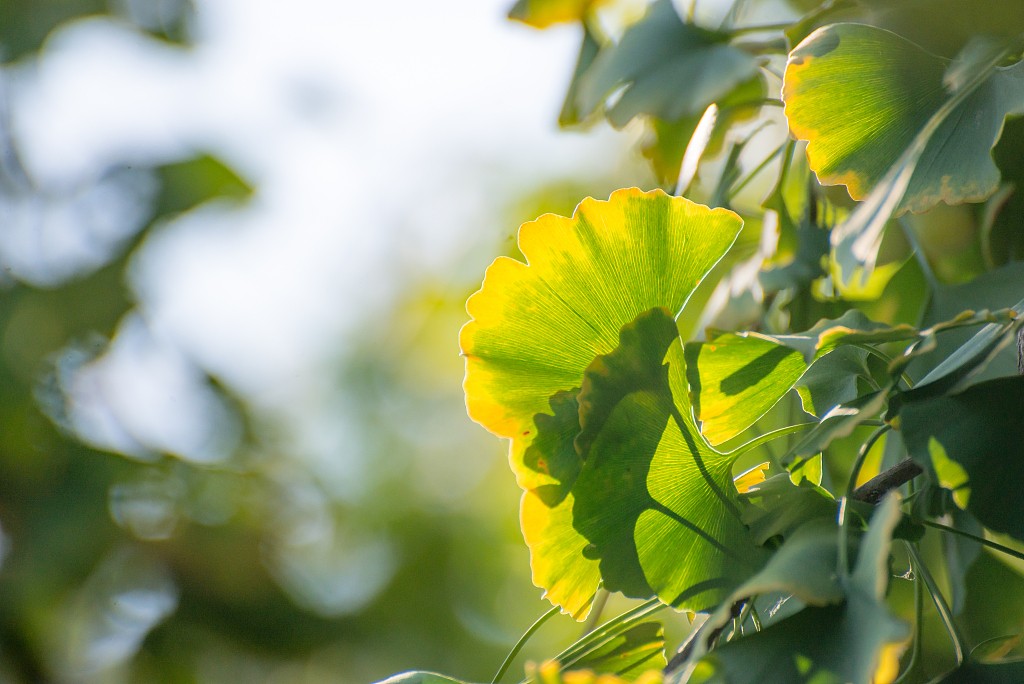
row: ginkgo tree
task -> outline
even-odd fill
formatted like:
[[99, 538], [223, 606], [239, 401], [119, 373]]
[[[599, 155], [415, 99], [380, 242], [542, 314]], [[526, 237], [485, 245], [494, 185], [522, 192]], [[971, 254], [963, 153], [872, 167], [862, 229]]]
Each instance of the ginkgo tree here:
[[[594, 627], [581, 639], [526, 670], [526, 681], [559, 682], [1005, 682], [1024, 681], [1024, 376], [1017, 372], [1024, 346], [1024, 119], [1024, 3], [994, 0], [975, 5], [947, 0], [736, 1], [722, 11], [696, 3], [654, 0], [638, 15], [616, 0], [519, 0], [509, 15], [538, 28], [569, 21], [579, 25], [582, 44], [559, 120], [566, 127], [587, 127], [601, 120], [642, 133], [640, 144], [660, 188], [616, 190], [607, 200], [584, 198], [571, 217], [546, 215], [519, 228], [520, 259], [499, 256], [487, 270], [459, 337], [469, 417], [510, 443], [510, 466], [523, 492], [519, 516], [535, 582], [552, 607], [513, 649], [493, 681], [498, 681], [543, 620], [561, 611]], [[663, 609], [691, 614], [692, 630], [683, 643], [669, 644], [653, 615]], [[608, 592], [637, 600], [635, 607], [602, 623], [598, 613]], [[450, 682], [446, 676], [410, 671], [392, 682]]]

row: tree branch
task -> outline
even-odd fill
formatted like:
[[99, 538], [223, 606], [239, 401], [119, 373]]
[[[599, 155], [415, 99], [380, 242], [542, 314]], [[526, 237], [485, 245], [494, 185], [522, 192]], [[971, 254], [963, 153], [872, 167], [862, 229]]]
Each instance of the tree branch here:
[[876, 504], [890, 491], [904, 484], [923, 472], [921, 466], [911, 459], [907, 459], [882, 472], [859, 487], [852, 492], [851, 499]]

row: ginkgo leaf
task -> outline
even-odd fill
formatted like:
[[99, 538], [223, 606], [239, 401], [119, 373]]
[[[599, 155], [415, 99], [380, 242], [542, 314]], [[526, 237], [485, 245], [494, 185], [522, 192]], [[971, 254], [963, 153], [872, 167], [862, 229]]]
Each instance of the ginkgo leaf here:
[[622, 127], [638, 114], [652, 115], [664, 121], [678, 121], [685, 117], [700, 116], [708, 106], [757, 74], [757, 63], [754, 57], [729, 43], [730, 34], [708, 30], [682, 21], [670, 0], [656, 0], [642, 19], [627, 30], [619, 42], [602, 50], [580, 82], [579, 105], [582, 111], [594, 111], [617, 87], [626, 86], [620, 97], [605, 111], [609, 121], [617, 127]]
[[713, 445], [720, 444], [741, 433], [779, 401], [793, 386], [807, 368], [801, 353], [774, 340], [755, 333], [730, 334], [719, 336], [706, 343], [690, 343], [686, 344], [687, 374], [696, 417], [701, 423], [703, 436]]
[[[887, 30], [860, 24], [833, 24], [814, 31], [791, 52], [786, 68], [782, 96], [793, 136], [808, 141], [807, 152], [811, 167], [823, 184], [844, 184], [854, 199], [863, 199], [884, 178], [935, 114], [953, 96], [955, 84], [944, 82], [951, 61], [928, 53], [915, 44]], [[913, 172], [896, 210], [921, 212], [941, 201], [950, 204], [981, 201], [997, 189], [1000, 174], [989, 153], [997, 140], [1006, 116], [1024, 111], [1024, 62], [1008, 67], [995, 68], [938, 126], [914, 163]]]
[[762, 544], [772, 537], [779, 536], [786, 538], [796, 529], [810, 520], [819, 519], [835, 519], [838, 505], [834, 498], [825, 490], [811, 481], [806, 479], [794, 486], [788, 474], [782, 473], [772, 477], [757, 485], [741, 496], [743, 521], [748, 527], [757, 543]]
[[641, 153], [651, 164], [659, 183], [665, 186], [677, 186], [681, 189], [676, 194], [686, 194], [685, 189], [693, 182], [702, 159], [719, 153], [726, 143], [733, 124], [753, 116], [764, 102], [766, 87], [764, 80], [759, 74], [737, 85], [733, 90], [714, 100], [714, 105], [709, 104], [703, 111], [670, 122], [653, 115], [647, 117], [647, 132], [641, 143]]
[[785, 466], [798, 457], [809, 457], [821, 452], [836, 440], [849, 435], [865, 421], [877, 418], [885, 406], [890, 387], [886, 387], [881, 390], [862, 395], [853, 400], [836, 406], [821, 417], [821, 421], [810, 430], [802, 435], [800, 440], [789, 450], [781, 461]]
[[597, 356], [585, 371], [583, 385], [578, 396], [580, 430], [575, 442], [577, 453], [586, 454], [595, 438], [600, 434], [611, 413], [622, 399], [635, 392], [668, 393], [668, 367], [661, 363], [670, 345], [679, 338], [672, 314], [665, 308], [656, 308], [641, 314], [633, 321], [622, 328], [619, 345], [611, 353]]
[[497, 435], [511, 439], [510, 460], [520, 486], [525, 490], [521, 520], [530, 549], [535, 583], [545, 588], [547, 598], [578, 618], [583, 616], [599, 581], [598, 564], [578, 553], [588, 542], [571, 527], [572, 496], [565, 496], [555, 507], [546, 506], [540, 494], [550, 497], [564, 466], [573, 469], [571, 453], [563, 452], [564, 461], [527, 461], [526, 452], [534, 442], [539, 421], [556, 430], [572, 431], [564, 416], [552, 422], [538, 416], [557, 416], [550, 402], [558, 392], [570, 392], [581, 386], [584, 372], [597, 355], [610, 353], [618, 345], [621, 328], [641, 313], [660, 306], [677, 315], [700, 282], [733, 244], [743, 224], [740, 218], [729, 210], [708, 208], [663, 192], [628, 189], [614, 192], [608, 201], [583, 200], [571, 219], [548, 214], [520, 228], [519, 245], [528, 263], [501, 257], [488, 268], [482, 289], [470, 298], [466, 308], [473, 319], [460, 332], [460, 347], [466, 359], [465, 392], [469, 416]]
[[821, 417], [840, 404], [855, 399], [858, 395], [858, 383], [859, 379], [872, 377], [867, 365], [868, 352], [863, 348], [852, 346], [843, 346], [821, 358], [809, 367], [795, 385], [804, 411], [812, 415]]
[[[741, 433], [772, 407], [814, 367], [836, 349], [849, 345], [914, 339], [919, 333], [913, 327], [905, 325], [891, 326], [869, 320], [857, 310], [850, 310], [837, 320], [825, 319], [806, 332], [775, 336], [756, 333], [728, 333], [716, 336], [706, 342], [694, 342], [686, 344], [687, 374], [696, 416], [701, 423], [702, 434], [715, 446]], [[822, 415], [827, 402], [830, 410], [843, 399], [855, 399], [856, 381], [853, 377], [853, 396], [848, 397], [851, 387], [831, 384], [819, 377], [809, 377], [801, 395], [806, 408], [814, 409], [815, 394], [819, 405], [812, 413]], [[849, 355], [841, 360], [850, 361]]]
[[[612, 364], [599, 357], [586, 372], [581, 397], [591, 395], [586, 414], [581, 410], [581, 423], [595, 422], [595, 437], [587, 439], [583, 465], [574, 487], [573, 525], [592, 543], [584, 553], [599, 560], [605, 587], [635, 597], [658, 596], [664, 603], [690, 610], [703, 610], [719, 602], [732, 588], [759, 568], [766, 554], [754, 542], [742, 521], [738, 494], [730, 472], [736, 457], [715, 452], [700, 436], [690, 417], [681, 344], [668, 325], [672, 320], [661, 310], [654, 310], [623, 330], [623, 344], [611, 357], [620, 357]], [[597, 391], [587, 392], [593, 383], [598, 385]], [[661, 357], [666, 355], [667, 366], [661, 366]], [[660, 345], [661, 354], [651, 354]], [[648, 370], [636, 371], [646, 363]]]
[[[813, 433], [826, 440], [806, 438], [800, 454], [813, 454], [841, 433], [832, 434], [833, 427], [850, 428], [871, 417], [857, 402], [857, 376], [868, 375], [864, 360], [866, 353], [856, 345], [906, 341], [915, 345], [889, 369], [897, 377], [914, 357], [934, 349], [938, 332], [985, 323], [1005, 334], [1013, 329], [1014, 311], [966, 311], [921, 331], [907, 324], [891, 325], [872, 321], [857, 310], [850, 310], [837, 319], [824, 319], [805, 332], [783, 335], [769, 335], [748, 332], [720, 334], [705, 342], [692, 342], [686, 344], [687, 372], [693, 404], [705, 438], [715, 446], [740, 434], [780, 400], [791, 388], [796, 387], [806, 412], [821, 417], [829, 416], [830, 426], [822, 426]], [[923, 389], [917, 388], [904, 394], [909, 397], [920, 395]], [[840, 413], [831, 413], [842, 403], [849, 403]], [[990, 355], [997, 346], [979, 351]], [[968, 352], [977, 345], [964, 346]], [[834, 421], [842, 414], [843, 421]]]
[[[836, 570], [838, 546], [837, 528], [833, 518], [809, 519], [793, 532], [759, 572], [743, 583], [709, 617], [701, 628], [705, 635], [725, 626], [733, 617], [733, 606], [760, 596], [779, 595], [796, 599], [806, 605], [823, 606], [842, 602], [846, 596]], [[700, 657], [708, 645], [698, 642], [691, 657]]]

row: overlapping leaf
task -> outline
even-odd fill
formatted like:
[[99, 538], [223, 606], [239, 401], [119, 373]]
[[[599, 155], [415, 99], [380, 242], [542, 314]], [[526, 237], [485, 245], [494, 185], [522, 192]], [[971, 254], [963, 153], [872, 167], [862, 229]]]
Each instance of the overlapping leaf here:
[[711, 104], [757, 74], [757, 65], [753, 56], [728, 43], [729, 35], [708, 30], [682, 21], [670, 0], [657, 0], [642, 19], [627, 30], [619, 43], [604, 49], [581, 80], [578, 101], [582, 111], [594, 111], [617, 87], [626, 86], [618, 100], [606, 110], [606, 115], [613, 125], [622, 127], [638, 114], [652, 115], [665, 122], [675, 122], [687, 117], [699, 116]]
[[[842, 424], [853, 425], [874, 416], [861, 410], [869, 404], [876, 412], [884, 403], [883, 395], [879, 403], [857, 404], [857, 374], [867, 372], [864, 364], [865, 352], [856, 346], [904, 341], [913, 342], [911, 350], [890, 369], [897, 376], [913, 358], [934, 349], [938, 332], [987, 323], [987, 328], [1004, 333], [1015, 325], [1012, 311], [967, 311], [922, 331], [905, 324], [893, 326], [872, 321], [856, 310], [850, 310], [836, 320], [823, 320], [806, 332], [784, 335], [767, 335], [756, 333], [726, 333], [706, 341], [686, 344], [688, 379], [696, 412], [703, 434], [713, 444], [719, 444], [739, 434], [772, 407], [794, 386], [798, 388], [805, 410], [824, 419], [843, 417]], [[993, 351], [979, 341], [977, 354], [988, 359]], [[861, 416], [851, 424], [852, 408]]]
[[836, 519], [837, 502], [829, 493], [809, 480], [803, 480], [797, 485], [792, 484], [790, 476], [782, 472], [753, 487], [741, 497], [743, 504], [742, 516], [756, 542], [760, 544], [775, 536], [789, 537], [790, 533], [809, 521], [820, 519]]
[[[667, 315], [656, 309], [623, 330], [623, 345], [610, 357], [621, 357], [613, 363], [599, 358], [586, 373], [580, 404], [590, 406], [581, 416], [581, 423], [598, 423], [579, 435], [587, 446], [584, 463], [575, 485], [574, 525], [591, 543], [586, 554], [598, 559], [606, 588], [639, 598], [655, 594], [665, 603], [696, 611], [715, 605], [763, 562], [763, 552], [755, 545], [742, 520], [738, 493], [730, 472], [735, 457], [717, 453], [701, 439], [689, 415], [681, 347]], [[657, 341], [662, 351], [646, 371], [636, 370], [640, 363]], [[647, 336], [647, 343], [630, 342], [638, 333]], [[667, 351], [667, 368], [659, 363]], [[597, 437], [586, 437], [591, 429]]]
[[549, 402], [558, 392], [571, 392], [580, 387], [585, 370], [597, 355], [610, 353], [618, 344], [620, 329], [642, 312], [659, 306], [678, 313], [695, 288], [735, 240], [743, 223], [733, 212], [705, 207], [664, 193], [631, 189], [614, 192], [608, 201], [583, 200], [572, 218], [547, 215], [520, 228], [519, 246], [529, 263], [499, 257], [487, 271], [482, 289], [468, 300], [467, 309], [473, 319], [460, 332], [460, 345], [466, 360], [465, 390], [469, 415], [494, 433], [511, 439], [510, 459], [520, 485], [525, 491], [522, 513], [524, 533], [530, 545], [535, 582], [546, 589], [549, 599], [577, 617], [584, 615], [599, 578], [597, 563], [581, 555], [589, 542], [571, 527], [573, 494], [557, 490], [567, 486], [566, 474], [574, 472], [573, 455], [554, 446], [569, 444], [563, 437], [550, 439], [554, 454], [539, 446], [525, 462], [544, 415], [555, 418], [546, 427], [572, 433], [571, 415], [558, 416]]
[[705, 343], [690, 343], [686, 345], [688, 379], [696, 414], [701, 423], [704, 436], [711, 444], [719, 444], [741, 433], [780, 400], [793, 386], [808, 367], [799, 352], [768, 337], [753, 333], [727, 333]]
[[[861, 544], [856, 565], [845, 590], [845, 601], [838, 605], [808, 608], [751, 636], [736, 640], [714, 650], [698, 667], [691, 682], [727, 682], [731, 684], [770, 682], [781, 684], [813, 682], [849, 682], [868, 684], [877, 673], [886, 648], [902, 641], [907, 635], [906, 626], [891, 614], [883, 600], [888, 580], [887, 564], [892, 534], [900, 518], [898, 501], [891, 496], [878, 509]], [[765, 587], [783, 586], [789, 583], [781, 572], [795, 557], [765, 573]], [[808, 559], [824, 560], [825, 539], [811, 538], [805, 551]], [[835, 600], [834, 586], [825, 584], [819, 591], [828, 600]]]
[[[706, 342], [687, 343], [688, 378], [696, 412], [703, 434], [713, 444], [719, 444], [737, 435], [752, 424], [794, 387], [810, 366], [837, 348], [847, 345], [893, 341], [917, 337], [917, 331], [908, 325], [891, 326], [871, 321], [855, 310], [850, 310], [839, 319], [822, 321], [806, 332], [779, 336], [745, 333], [719, 335]], [[829, 410], [850, 393], [849, 378], [836, 378], [833, 382], [817, 377], [808, 378], [803, 396], [805, 407], [818, 416], [829, 402]], [[815, 410], [815, 397], [819, 405]]]
[[[863, 199], [887, 173], [935, 113], [949, 100], [956, 84], [944, 82], [950, 63], [889, 31], [860, 24], [834, 24], [815, 31], [791, 52], [785, 75], [783, 97], [791, 130], [797, 138], [808, 141], [808, 159], [823, 184], [845, 184], [855, 199]], [[941, 201], [951, 204], [968, 201], [980, 201], [996, 190], [1000, 174], [989, 152], [997, 140], [1005, 116], [1024, 111], [1024, 64], [994, 69], [978, 87], [936, 128], [921, 155], [897, 210], [922, 211]]]

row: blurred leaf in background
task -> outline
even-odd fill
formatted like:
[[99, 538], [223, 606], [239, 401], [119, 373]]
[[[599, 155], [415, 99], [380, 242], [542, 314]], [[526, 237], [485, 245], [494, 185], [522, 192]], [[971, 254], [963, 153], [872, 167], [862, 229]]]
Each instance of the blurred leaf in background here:
[[[153, 149], [134, 147], [89, 164], [71, 152], [40, 172], [37, 157], [26, 153], [15, 111], [30, 99], [57, 36], [84, 25], [116, 26], [148, 45], [169, 45], [197, 60], [209, 55], [196, 12], [213, 12], [218, 3], [183, 0], [5, 0], [0, 6], [0, 469], [0, 680], [14, 682], [370, 681], [412, 666], [457, 672], [474, 681], [489, 677], [519, 633], [541, 610], [515, 517], [519, 491], [505, 477], [502, 450], [466, 419], [460, 383], [462, 364], [453, 341], [479, 264], [511, 227], [540, 211], [569, 209], [582, 194], [606, 195], [620, 183], [611, 178], [532, 179], [526, 192], [509, 192], [505, 217], [491, 215], [476, 248], [447, 254], [434, 267], [418, 267], [393, 253], [392, 292], [356, 332], [321, 345], [339, 350], [312, 365], [311, 403], [280, 408], [211, 368], [156, 317], [148, 286], [153, 260], [182, 221], [216, 211], [223, 223], [266, 208], [262, 180], [239, 170], [221, 154], [223, 140]], [[252, 313], [272, 318], [276, 310], [253, 293]], [[565, 636], [577, 626], [553, 622], [548, 631]], [[288, 240], [291, 226], [279, 225], [280, 240]]]

